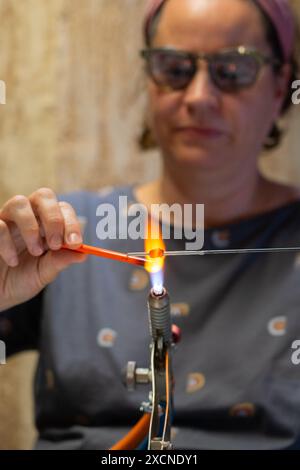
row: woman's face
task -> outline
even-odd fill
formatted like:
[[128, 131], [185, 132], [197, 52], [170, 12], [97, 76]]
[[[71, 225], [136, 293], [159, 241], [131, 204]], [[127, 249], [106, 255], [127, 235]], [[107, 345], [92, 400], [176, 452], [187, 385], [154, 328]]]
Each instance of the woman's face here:
[[[235, 168], [240, 171], [256, 167], [257, 156], [260, 152], [263, 143], [280, 111], [282, 101], [287, 88], [288, 68], [281, 77], [275, 76], [270, 65], [262, 67], [255, 84], [249, 88], [245, 88], [236, 92], [224, 92], [217, 88], [211, 80], [207, 68], [207, 62], [199, 60], [199, 69], [190, 84], [183, 90], [167, 91], [160, 88], [149, 78], [149, 88], [151, 126], [165, 159], [166, 164], [197, 167], [203, 169], [229, 169]], [[265, 54], [271, 55], [271, 49], [266, 39], [263, 23], [259, 11], [249, 0], [169, 0], [162, 13], [152, 45], [154, 47], [169, 47], [197, 53], [209, 53], [242, 45], [254, 47]]]

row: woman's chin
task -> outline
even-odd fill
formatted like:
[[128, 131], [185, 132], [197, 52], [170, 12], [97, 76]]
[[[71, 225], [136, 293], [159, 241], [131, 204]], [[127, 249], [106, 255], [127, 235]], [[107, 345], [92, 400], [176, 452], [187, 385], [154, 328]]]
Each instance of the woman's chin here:
[[189, 167], [193, 168], [206, 169], [213, 169], [218, 167], [223, 162], [220, 160], [224, 159], [224, 154], [221, 152], [216, 152], [208, 151], [204, 149], [183, 149], [180, 151], [173, 152], [171, 157], [169, 157], [169, 161], [171, 161], [173, 165], [177, 165], [180, 167], [188, 168]]

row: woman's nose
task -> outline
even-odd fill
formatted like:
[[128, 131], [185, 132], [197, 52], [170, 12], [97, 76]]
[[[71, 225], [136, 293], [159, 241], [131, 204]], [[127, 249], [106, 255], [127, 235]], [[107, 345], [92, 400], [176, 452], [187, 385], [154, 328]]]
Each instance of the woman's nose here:
[[209, 73], [208, 64], [201, 61], [197, 70], [192, 80], [188, 86], [185, 91], [184, 99], [184, 103], [191, 109], [202, 108], [217, 108], [220, 100], [221, 92], [213, 83]]

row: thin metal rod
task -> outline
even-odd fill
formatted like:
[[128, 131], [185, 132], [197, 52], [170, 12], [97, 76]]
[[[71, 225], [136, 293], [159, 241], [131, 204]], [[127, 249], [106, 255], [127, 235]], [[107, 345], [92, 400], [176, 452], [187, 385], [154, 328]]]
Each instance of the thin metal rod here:
[[[202, 256], [205, 255], [228, 254], [242, 254], [265, 253], [277, 253], [292, 252], [296, 252], [300, 251], [300, 247], [277, 247], [273, 248], [264, 248], [242, 249], [215, 250], [202, 250], [194, 251], [190, 250], [176, 251], [165, 251], [163, 256], [191, 256], [198, 255]], [[129, 256], [150, 256], [150, 252], [132, 252], [126, 254]]]

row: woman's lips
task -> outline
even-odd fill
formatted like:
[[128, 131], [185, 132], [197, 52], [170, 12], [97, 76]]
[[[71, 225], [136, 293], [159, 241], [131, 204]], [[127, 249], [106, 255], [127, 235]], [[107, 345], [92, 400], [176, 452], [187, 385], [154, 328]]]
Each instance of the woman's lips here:
[[221, 130], [213, 128], [206, 128], [189, 126], [187, 127], [181, 127], [177, 128], [177, 132], [187, 137], [192, 138], [203, 138], [214, 139], [218, 138], [223, 137], [225, 133]]

